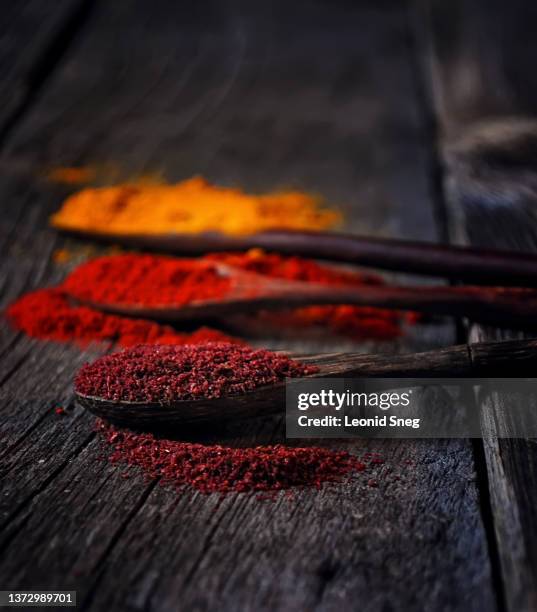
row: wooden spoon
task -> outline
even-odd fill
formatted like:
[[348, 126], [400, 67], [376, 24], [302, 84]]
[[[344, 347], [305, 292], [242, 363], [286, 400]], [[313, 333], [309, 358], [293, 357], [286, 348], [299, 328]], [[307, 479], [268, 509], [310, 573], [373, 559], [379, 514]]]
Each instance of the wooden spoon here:
[[[364, 285], [360, 287], [341, 287], [298, 281], [287, 281], [249, 272], [222, 263], [214, 263], [214, 267], [220, 275], [227, 277], [231, 280], [230, 289], [224, 297], [195, 301], [179, 305], [168, 304], [144, 306], [132, 304], [100, 303], [81, 299], [76, 295], [72, 296], [75, 300], [102, 311], [126, 316], [173, 322], [193, 319], [224, 318], [242, 312], [252, 313], [260, 310], [290, 308], [312, 305], [344, 304], [415, 311], [438, 315], [463, 316], [479, 322], [525, 328], [537, 326], [537, 291], [530, 289], [507, 289], [488, 287], [410, 286]], [[207, 261], [199, 264], [207, 268]]]
[[194, 234], [118, 234], [56, 228], [65, 233], [106, 243], [119, 244], [135, 248], [179, 255], [190, 255], [221, 251], [242, 251], [257, 247], [285, 254], [344, 262], [384, 269], [452, 279], [481, 285], [485, 284], [537, 287], [537, 254], [488, 250], [466, 247], [443, 245], [432, 243], [365, 237], [337, 233], [296, 231], [270, 231], [244, 236], [229, 236], [218, 232]]
[[[440, 378], [475, 377], [534, 377], [537, 370], [537, 340], [516, 341], [462, 345], [420, 353], [397, 355], [333, 354], [300, 358], [300, 362], [318, 366], [319, 372], [296, 380], [330, 377]], [[98, 416], [119, 424], [130, 426], [158, 427], [164, 425], [184, 425], [259, 417], [282, 412], [285, 400], [285, 381], [274, 385], [262, 387], [245, 394], [205, 400], [181, 401], [170, 403], [117, 402], [76, 393], [76, 399], [79, 404]]]

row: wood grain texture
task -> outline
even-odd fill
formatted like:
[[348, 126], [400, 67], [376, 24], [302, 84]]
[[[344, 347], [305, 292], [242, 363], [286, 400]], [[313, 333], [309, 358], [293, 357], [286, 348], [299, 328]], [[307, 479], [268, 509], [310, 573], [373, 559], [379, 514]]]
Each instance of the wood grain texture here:
[[[534, 156], [535, 121], [528, 122], [524, 115], [535, 115], [537, 80], [531, 66], [537, 50], [532, 33], [537, 17], [534, 3], [519, 1], [512, 3], [472, 1], [451, 3], [449, 12], [444, 3], [434, 2], [429, 14], [433, 88], [443, 137], [446, 197], [452, 222], [453, 239], [466, 244], [533, 251], [537, 250], [537, 225], [534, 214], [537, 198], [534, 186], [537, 169]], [[483, 441], [492, 513], [492, 522], [499, 558], [499, 567], [506, 608], [517, 612], [537, 609], [537, 532], [535, 527], [537, 447], [533, 439], [497, 440], [490, 438]], [[469, 335], [473, 341], [512, 338], [521, 335], [475, 326]], [[509, 408], [508, 402], [492, 395], [481, 407], [484, 414], [500, 414]], [[484, 432], [493, 431], [494, 424], [486, 417], [483, 423]]]
[[[39, 0], [22, 0], [5, 6], [0, 27], [0, 94], [2, 101], [0, 112], [0, 141], [4, 140], [20, 116], [30, 105], [49, 75], [68, 48], [71, 40], [81, 26], [92, 4], [91, 0], [56, 0], [52, 11], [50, 4]], [[14, 160], [10, 160], [13, 170], [21, 167]]]
[[[0, 573], [5, 588], [74, 588], [82, 610], [353, 610], [495, 610], [497, 603], [477, 491], [472, 446], [466, 441], [402, 441], [338, 444], [356, 453], [377, 449], [387, 460], [381, 469], [344, 485], [296, 492], [295, 497], [266, 503], [245, 494], [225, 497], [179, 494], [133, 472], [127, 480], [121, 467], [107, 465], [90, 417], [72, 405], [70, 382], [77, 365], [98, 353], [29, 340], [3, 327], [0, 348], [3, 352], [2, 423], [8, 442], [2, 455], [2, 519]], [[173, 180], [200, 173], [212, 180], [258, 190], [290, 185], [322, 193], [348, 213], [348, 231], [431, 240], [436, 239], [424, 144], [425, 132], [414, 79], [407, 7], [399, 2], [273, 2], [269, 4], [228, 2], [179, 3], [163, 0], [146, 3], [126, 0], [98, 4], [66, 57], [42, 87], [40, 97], [25, 113], [3, 148], [6, 160], [23, 158], [35, 167], [106, 162], [121, 164], [120, 175], [159, 170]], [[31, 287], [53, 282], [66, 272], [49, 258], [55, 247], [68, 244], [46, 228], [46, 215], [56, 207], [63, 192], [37, 180], [2, 174], [0, 190], [6, 211], [0, 235], [3, 304]], [[423, 325], [394, 344], [358, 346], [341, 341], [322, 345], [327, 351], [350, 346], [387, 352], [439, 346], [453, 340], [452, 328]], [[204, 439], [242, 445], [282, 441], [282, 422], [269, 419], [244, 423], [242, 428], [207, 433]], [[301, 351], [312, 350], [313, 344], [284, 340], [271, 345]], [[56, 415], [52, 409], [59, 402], [67, 408], [67, 415]], [[366, 485], [369, 477], [378, 479], [378, 488]]]

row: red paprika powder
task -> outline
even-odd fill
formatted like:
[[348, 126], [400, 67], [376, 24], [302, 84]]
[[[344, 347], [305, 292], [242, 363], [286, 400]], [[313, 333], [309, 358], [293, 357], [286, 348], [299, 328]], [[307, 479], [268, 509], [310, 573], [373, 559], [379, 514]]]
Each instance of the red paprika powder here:
[[[246, 253], [223, 253], [208, 255], [192, 265], [188, 260], [150, 255], [131, 254], [96, 258], [75, 269], [61, 287], [36, 291], [24, 296], [9, 307], [7, 313], [11, 321], [17, 328], [34, 337], [59, 341], [73, 341], [83, 344], [93, 341], [116, 341], [123, 346], [145, 343], [178, 344], [208, 340], [237, 340], [213, 330], [201, 330], [192, 335], [178, 333], [171, 327], [140, 319], [131, 319], [99, 312], [95, 309], [70, 304], [64, 289], [84, 300], [111, 303], [126, 302], [143, 304], [187, 303], [194, 299], [218, 298], [226, 294], [230, 280], [219, 276], [211, 265], [210, 261], [221, 261], [242, 269], [277, 278], [315, 282], [330, 285], [348, 285], [356, 287], [384, 282], [380, 277], [321, 265], [314, 261], [297, 257], [286, 257], [253, 250]], [[356, 339], [391, 339], [401, 334], [401, 324], [405, 321], [413, 320], [413, 316], [395, 311], [346, 305], [315, 306], [285, 311], [259, 313], [250, 317], [273, 329], [288, 330], [299, 328], [323, 327]]]
[[95, 341], [117, 342], [121, 346], [129, 346], [142, 343], [167, 344], [194, 344], [202, 342], [219, 341], [242, 342], [217, 330], [202, 328], [192, 333], [181, 333], [168, 326], [141, 319], [128, 318], [101, 312], [85, 306], [76, 306], [70, 303], [65, 293], [60, 287], [39, 290], [26, 294], [8, 307], [6, 314], [12, 325], [32, 337], [60, 342], [74, 342], [83, 346]]
[[[146, 305], [174, 303], [180, 305], [199, 299], [217, 298], [225, 296], [230, 287], [230, 280], [222, 277], [211, 267], [210, 262], [223, 262], [243, 270], [281, 279], [320, 283], [325, 285], [358, 287], [383, 284], [383, 279], [378, 275], [348, 270], [320, 264], [312, 260], [266, 253], [257, 248], [245, 253], [222, 253], [210, 254], [200, 259], [192, 260], [152, 255], [130, 254], [102, 257], [91, 260], [74, 270], [65, 281], [64, 286], [71, 294], [84, 300], [105, 303], [125, 303]], [[358, 339], [392, 339], [400, 335], [402, 323], [415, 320], [415, 315], [391, 310], [348, 305], [313, 306], [285, 311], [257, 313], [249, 318], [270, 325], [273, 329], [326, 328], [334, 332]]]
[[[388, 340], [401, 336], [401, 325], [406, 322], [414, 322], [417, 318], [415, 313], [406, 313], [392, 310], [348, 305], [329, 305], [327, 306], [312, 306], [285, 311], [259, 313], [256, 318], [259, 322], [276, 330], [319, 327], [359, 340], [365, 339]], [[348, 270], [320, 264], [313, 260], [297, 257], [289, 257], [265, 252], [260, 249], [253, 249], [245, 253], [218, 253], [206, 255], [206, 259], [222, 262], [244, 270], [282, 279], [313, 282], [327, 285], [359, 287], [366, 285], [381, 285], [385, 283], [379, 275]]]
[[180, 306], [194, 301], [220, 298], [226, 294], [230, 286], [230, 279], [220, 276], [210, 261], [183, 259], [142, 254], [123, 254], [114, 256], [104, 256], [90, 260], [76, 268], [64, 281], [63, 288], [71, 295], [81, 300], [95, 303], [145, 305], [173, 304]]

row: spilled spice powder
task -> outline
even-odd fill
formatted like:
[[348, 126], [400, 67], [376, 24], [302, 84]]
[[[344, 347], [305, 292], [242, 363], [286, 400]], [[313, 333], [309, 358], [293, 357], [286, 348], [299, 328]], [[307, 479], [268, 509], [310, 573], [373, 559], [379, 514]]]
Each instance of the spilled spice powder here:
[[69, 167], [58, 167], [49, 169], [46, 173], [46, 179], [52, 182], [68, 185], [78, 185], [91, 182], [96, 178], [96, 169], [88, 166], [84, 167]]
[[207, 343], [198, 345], [170, 346], [142, 345], [101, 357], [92, 363], [84, 365], [79, 371], [75, 379], [75, 389], [77, 393], [115, 401], [170, 403], [177, 400], [207, 399], [244, 394], [262, 386], [274, 384], [288, 377], [297, 377], [318, 371], [316, 367], [304, 365], [283, 355], [264, 350], [227, 343]]
[[[332, 332], [359, 340], [367, 339], [390, 340], [401, 335], [401, 325], [406, 322], [413, 323], [418, 319], [416, 313], [349, 305], [330, 305], [326, 306], [311, 306], [285, 311], [259, 313], [256, 318], [259, 322], [271, 325], [276, 329], [292, 329], [314, 327], [328, 328]], [[245, 253], [218, 253], [206, 255], [207, 259], [224, 263], [249, 271], [277, 278], [291, 280], [312, 282], [334, 286], [349, 286], [357, 288], [366, 285], [381, 285], [385, 283], [379, 275], [347, 270], [320, 264], [313, 260], [297, 257], [288, 257], [266, 252], [260, 249], [253, 249]]]
[[347, 452], [317, 447], [289, 447], [281, 445], [238, 448], [215, 445], [204, 445], [160, 438], [148, 433], [139, 433], [117, 428], [100, 420], [96, 424], [101, 439], [112, 448], [109, 458], [110, 462], [139, 467], [148, 478], [160, 478], [162, 484], [183, 488], [192, 488], [205, 494], [214, 493], [278, 491], [295, 487], [312, 487], [321, 488], [324, 483], [342, 482], [355, 473], [362, 472], [369, 467], [367, 462]]
[[83, 189], [67, 198], [60, 209], [51, 219], [51, 224], [59, 229], [128, 235], [139, 234], [196, 233], [214, 231], [232, 235], [248, 234], [270, 229], [284, 228], [291, 229], [326, 229], [340, 222], [340, 213], [322, 206], [321, 199], [298, 191], [277, 192], [258, 195], [245, 193], [242, 189], [214, 186], [199, 176], [174, 184], [156, 184], [128, 183], [107, 187]]
[[68, 263], [71, 259], [71, 252], [67, 249], [63, 248], [61, 249], [57, 249], [52, 253], [52, 259], [55, 263], [59, 264], [63, 264]]
[[95, 341], [109, 341], [116, 342], [121, 346], [129, 346], [145, 343], [168, 344], [192, 344], [215, 341], [239, 342], [241, 341], [216, 330], [208, 328], [202, 328], [192, 333], [181, 333], [166, 325], [162, 325], [143, 319], [128, 318], [104, 313], [85, 306], [76, 306], [70, 303], [62, 287], [37, 290], [23, 296], [8, 307], [6, 314], [12, 325], [32, 337], [60, 342], [74, 342], [83, 346]]

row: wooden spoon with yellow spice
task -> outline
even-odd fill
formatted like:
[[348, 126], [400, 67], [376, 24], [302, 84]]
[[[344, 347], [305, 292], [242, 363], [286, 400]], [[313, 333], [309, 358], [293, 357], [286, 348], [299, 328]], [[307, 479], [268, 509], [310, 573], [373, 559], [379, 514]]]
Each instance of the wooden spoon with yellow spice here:
[[218, 251], [245, 250], [258, 247], [279, 253], [345, 262], [378, 268], [459, 280], [473, 284], [523, 286], [537, 287], [537, 255], [531, 254], [493, 251], [420, 242], [363, 237], [324, 231], [342, 220], [336, 211], [323, 207], [318, 199], [308, 194], [294, 191], [256, 195], [246, 193], [239, 189], [214, 186], [198, 176], [176, 184], [128, 184], [102, 188], [85, 189], [70, 196], [50, 221], [56, 229], [73, 235], [103, 242], [180, 255], [190, 255]]

